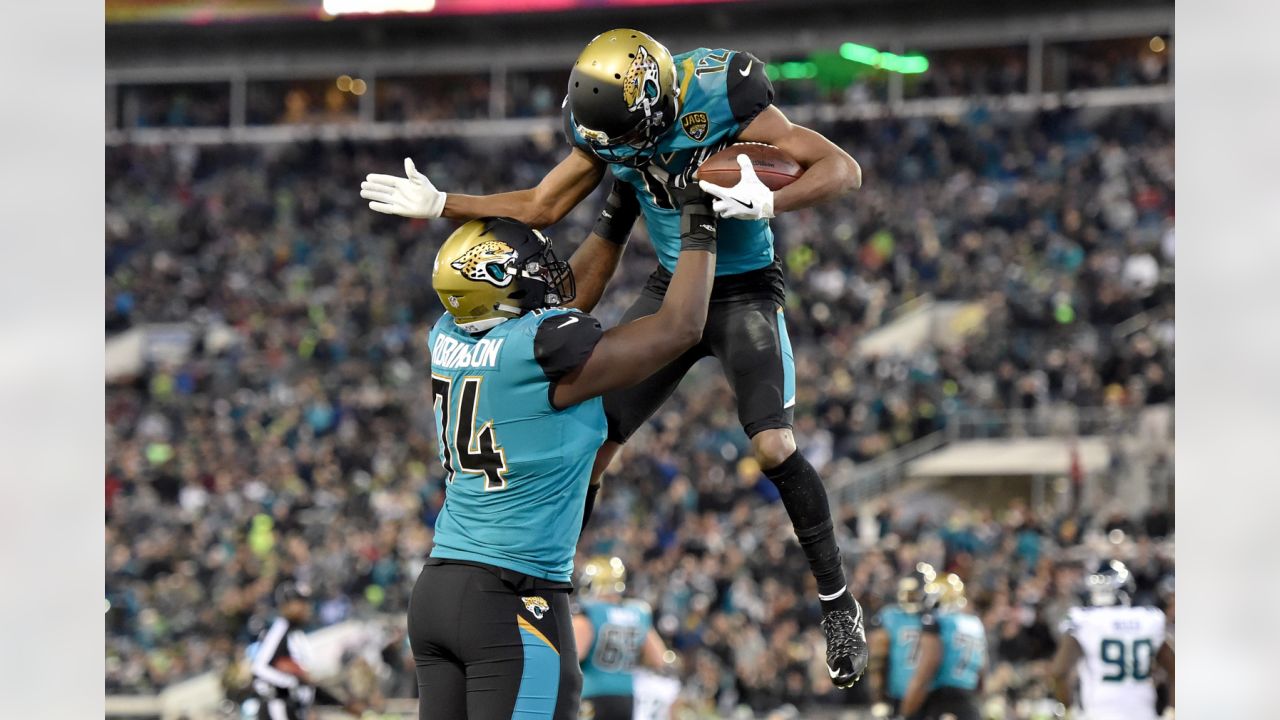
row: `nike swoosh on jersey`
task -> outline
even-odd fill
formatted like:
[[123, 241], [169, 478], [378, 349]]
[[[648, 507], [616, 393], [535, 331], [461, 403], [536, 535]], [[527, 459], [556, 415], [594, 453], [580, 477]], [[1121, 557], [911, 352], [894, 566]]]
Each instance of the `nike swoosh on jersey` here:
[[739, 71], [742, 76], [744, 77], [748, 76], [753, 65], [754, 60], [749, 61], [748, 65], [744, 68]]
[[708, 224], [703, 224], [699, 226], [699, 227], [710, 232], [714, 232], [715, 228], [712, 226]]
[[577, 322], [579, 318], [576, 316], [572, 316], [568, 320], [557, 327], [557, 329], [563, 328], [567, 326]]

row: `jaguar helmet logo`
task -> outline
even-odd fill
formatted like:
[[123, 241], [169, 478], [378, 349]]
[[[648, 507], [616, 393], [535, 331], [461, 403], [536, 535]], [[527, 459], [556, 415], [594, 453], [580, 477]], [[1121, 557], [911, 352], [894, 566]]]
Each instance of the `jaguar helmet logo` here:
[[526, 608], [536, 619], [541, 620], [549, 609], [549, 605], [547, 601], [541, 597], [537, 596], [531, 596], [529, 597], [523, 597], [522, 600]]
[[469, 279], [478, 282], [483, 281], [498, 287], [506, 287], [512, 282], [515, 276], [508, 266], [518, 255], [509, 245], [501, 241], [491, 240], [477, 245], [452, 262], [450, 266]]
[[644, 46], [638, 46], [633, 60], [623, 80], [623, 97], [628, 106], [629, 111], [643, 110], [646, 116], [651, 114], [652, 104], [656, 102], [660, 94], [660, 73], [658, 61], [647, 50]]

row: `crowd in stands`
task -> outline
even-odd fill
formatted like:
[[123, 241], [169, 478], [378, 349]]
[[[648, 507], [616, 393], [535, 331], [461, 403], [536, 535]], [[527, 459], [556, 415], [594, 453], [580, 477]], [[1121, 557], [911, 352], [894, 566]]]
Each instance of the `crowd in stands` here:
[[[389, 218], [369, 211], [355, 189], [367, 172], [397, 172], [407, 154], [442, 190], [473, 193], [532, 186], [567, 149], [556, 136], [504, 141], [428, 140], [252, 146], [122, 146], [107, 148], [107, 334], [167, 321], [230, 331], [235, 342], [195, 346], [186, 360], [156, 359], [134, 378], [107, 386], [107, 691], [144, 694], [203, 671], [231, 668], [271, 613], [270, 590], [283, 575], [304, 579], [316, 588], [316, 623], [403, 612], [444, 496], [426, 377], [425, 333], [442, 310], [430, 284], [432, 258], [453, 225]], [[1115, 109], [1098, 118], [1078, 112], [885, 120], [818, 127], [861, 161], [865, 187], [839, 203], [783, 215], [774, 223], [790, 289], [786, 315], [797, 362], [799, 445], [821, 471], [840, 457], [863, 462], [942, 428], [957, 412], [1026, 410], [1064, 405], [1135, 408], [1173, 400], [1173, 137], [1170, 117], [1153, 110]], [[866, 700], [863, 694], [834, 695], [820, 665], [821, 638], [807, 572], [771, 486], [753, 463], [719, 370], [705, 360], [659, 414], [634, 438], [611, 473], [582, 550], [620, 554], [632, 569], [631, 591], [654, 605], [663, 636], [680, 653], [688, 703], [701, 709]], [[977, 507], [922, 518], [901, 506], [884, 505], [870, 532], [865, 508], [838, 506], [853, 582], [870, 613], [891, 598], [894, 577], [920, 557], [962, 574], [992, 636], [994, 692], [1025, 699], [1043, 691], [1043, 658], [1052, 650], [1055, 617], [1069, 598], [1072, 560], [1083, 553], [1118, 551], [1137, 559], [1149, 601], [1172, 569], [1168, 515], [1113, 516], [1104, 508]], [[983, 316], [966, 343], [893, 357], [863, 358], [856, 353], [858, 339], [890, 320], [894, 309], [925, 295], [980, 303]], [[597, 314], [608, 327], [616, 322], [656, 263], [641, 226]], [[603, 198], [600, 192], [548, 231], [565, 256], [586, 234]], [[413, 694], [412, 666], [393, 651], [382, 691], [389, 696]]]

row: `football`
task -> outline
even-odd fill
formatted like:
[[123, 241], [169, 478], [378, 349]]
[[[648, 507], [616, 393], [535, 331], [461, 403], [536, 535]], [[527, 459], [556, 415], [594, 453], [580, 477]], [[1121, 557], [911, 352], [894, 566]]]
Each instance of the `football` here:
[[723, 187], [730, 187], [738, 183], [740, 178], [740, 169], [737, 159], [738, 155], [745, 154], [750, 158], [756, 174], [763, 184], [775, 191], [792, 183], [802, 175], [803, 169], [794, 159], [777, 147], [762, 143], [745, 142], [732, 145], [712, 155], [701, 164], [695, 173], [695, 179], [705, 180]]

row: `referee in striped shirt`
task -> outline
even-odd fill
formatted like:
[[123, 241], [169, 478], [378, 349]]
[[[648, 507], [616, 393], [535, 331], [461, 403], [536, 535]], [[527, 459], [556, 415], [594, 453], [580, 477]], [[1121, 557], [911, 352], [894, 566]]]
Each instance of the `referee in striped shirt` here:
[[275, 598], [279, 615], [259, 637], [251, 664], [253, 692], [259, 701], [257, 720], [308, 720], [311, 716], [310, 708], [316, 703], [338, 705], [357, 718], [364, 711], [357, 702], [344, 702], [312, 681], [307, 670], [311, 660], [307, 638], [302, 628], [310, 621], [312, 612], [310, 590], [305, 584], [288, 581], [276, 589]]

